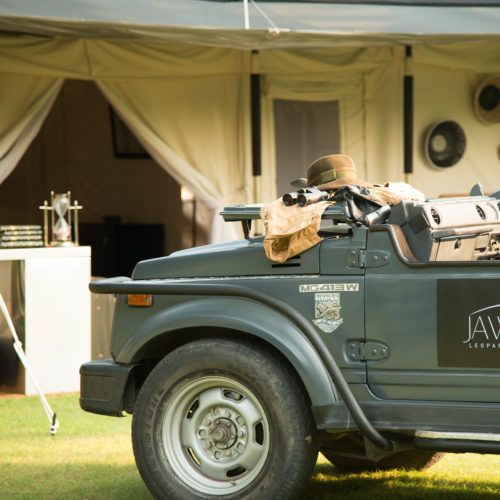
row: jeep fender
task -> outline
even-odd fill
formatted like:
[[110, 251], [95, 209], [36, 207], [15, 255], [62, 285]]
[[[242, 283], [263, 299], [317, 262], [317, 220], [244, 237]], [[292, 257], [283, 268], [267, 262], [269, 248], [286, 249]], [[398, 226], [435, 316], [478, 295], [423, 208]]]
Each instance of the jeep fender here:
[[337, 392], [321, 360], [303, 333], [286, 317], [280, 313], [256, 302], [234, 297], [227, 297], [223, 299], [210, 297], [190, 300], [159, 311], [157, 314], [150, 316], [135, 329], [121, 349], [116, 353], [115, 360], [120, 363], [132, 363], [138, 361], [137, 356], [148, 343], [159, 336], [173, 334], [178, 331], [196, 327], [213, 327], [241, 331], [259, 338], [271, 344], [287, 358], [301, 378], [313, 405], [328, 405], [340, 401]]

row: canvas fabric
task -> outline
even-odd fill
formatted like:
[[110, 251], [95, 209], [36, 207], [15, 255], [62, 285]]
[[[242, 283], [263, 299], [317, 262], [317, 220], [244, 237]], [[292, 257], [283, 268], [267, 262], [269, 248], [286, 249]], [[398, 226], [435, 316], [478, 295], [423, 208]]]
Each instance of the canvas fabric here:
[[403, 200], [425, 201], [426, 197], [425, 194], [407, 183], [401, 182], [387, 182], [383, 184], [376, 184], [370, 189], [374, 194], [374, 201], [378, 202], [381, 205], [387, 204], [394, 205]]
[[0, 184], [4, 181], [14, 169], [34, 138], [38, 133], [60, 90], [63, 80], [57, 78], [20, 75], [6, 75], [0, 73], [0, 107], [2, 114], [0, 121]]
[[323, 239], [317, 235], [320, 226], [322, 214], [332, 202], [325, 201], [301, 207], [297, 205], [286, 207], [281, 198], [262, 206], [260, 213], [264, 222], [265, 232], [264, 247], [267, 257], [271, 260], [281, 264], [291, 257], [297, 255], [319, 243]]

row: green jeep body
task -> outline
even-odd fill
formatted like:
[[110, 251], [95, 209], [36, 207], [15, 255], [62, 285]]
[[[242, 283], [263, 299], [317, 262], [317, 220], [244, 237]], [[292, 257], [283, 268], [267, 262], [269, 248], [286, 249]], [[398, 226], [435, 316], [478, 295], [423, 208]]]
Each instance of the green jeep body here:
[[[215, 354], [219, 345], [241, 345], [277, 358], [304, 396], [307, 410], [313, 417], [313, 456], [319, 448], [335, 465], [348, 471], [403, 466], [422, 468], [436, 459], [438, 451], [499, 453], [500, 447], [500, 273], [497, 237], [500, 232], [500, 215], [495, 197], [474, 197], [399, 203], [385, 223], [368, 226], [355, 218], [347, 203], [339, 202], [324, 212], [323, 242], [280, 265], [266, 259], [262, 237], [180, 251], [166, 257], [138, 263], [131, 278], [112, 278], [91, 283], [92, 292], [117, 294], [111, 345], [112, 360], [89, 362], [81, 367], [81, 406], [85, 411], [121, 417], [124, 411], [135, 415], [138, 401], [146, 407], [146, 395], [140, 400], [141, 387], [155, 369], [168, 379], [168, 363], [160, 364], [169, 355], [215, 339]], [[278, 492], [263, 484], [272, 459], [273, 433], [271, 410], [262, 404], [268, 434], [257, 443], [264, 451], [252, 477], [252, 465], [239, 466], [232, 451], [233, 440], [217, 427], [209, 428], [220, 438], [207, 442], [204, 426], [196, 429], [206, 449], [195, 444], [169, 448], [166, 428], [177, 425], [181, 434], [190, 422], [167, 422], [170, 401], [180, 401], [164, 387], [159, 393], [157, 432], [165, 432], [155, 445], [158, 457], [154, 465], [139, 457], [138, 466], [151, 492], [158, 498], [252, 498], [257, 490], [262, 498], [291, 498], [297, 496], [306, 479], [289, 478], [284, 471], [281, 481], [293, 485]], [[259, 217], [258, 206], [227, 207], [222, 214], [227, 221], [242, 221], [247, 229], [251, 220]], [[134, 440], [135, 456], [148, 454], [141, 448], [148, 423], [138, 423]], [[151, 307], [128, 306], [128, 294], [152, 294]], [[205, 467], [204, 458], [217, 467], [232, 460], [222, 476]], [[193, 415], [201, 402], [175, 411]], [[224, 370], [220, 365], [213, 366], [207, 353], [206, 370]], [[189, 379], [189, 355], [183, 357], [187, 375], [179, 380]], [[228, 416], [228, 429], [243, 432]], [[191, 404], [206, 389], [191, 393]], [[202, 455], [211, 447], [225, 452], [218, 452]], [[198, 479], [190, 481], [190, 466]], [[310, 471], [310, 461], [300, 466]]]

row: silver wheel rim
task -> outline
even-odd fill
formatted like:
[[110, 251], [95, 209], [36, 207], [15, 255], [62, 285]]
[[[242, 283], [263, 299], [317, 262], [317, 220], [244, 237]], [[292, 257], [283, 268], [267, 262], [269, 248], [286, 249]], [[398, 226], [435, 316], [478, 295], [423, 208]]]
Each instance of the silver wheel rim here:
[[269, 423], [263, 408], [253, 393], [245, 386], [229, 378], [214, 376], [187, 382], [171, 400], [164, 415], [162, 425], [162, 442], [167, 461], [178, 478], [190, 488], [207, 495], [228, 495], [243, 489], [254, 481], [264, 466], [269, 450]]

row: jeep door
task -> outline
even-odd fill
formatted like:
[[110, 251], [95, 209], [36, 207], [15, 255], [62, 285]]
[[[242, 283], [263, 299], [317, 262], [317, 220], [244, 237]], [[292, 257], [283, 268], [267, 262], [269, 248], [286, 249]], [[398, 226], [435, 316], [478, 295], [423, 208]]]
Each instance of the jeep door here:
[[370, 232], [368, 236], [368, 252], [373, 250], [385, 252], [388, 261], [383, 266], [373, 267], [367, 264], [365, 287], [366, 340], [368, 344], [374, 341], [383, 343], [386, 347], [386, 357], [366, 361], [368, 384], [375, 395], [384, 399], [499, 402], [500, 395], [500, 267], [493, 262], [445, 263], [438, 265], [407, 265], [396, 256], [387, 232]]
[[352, 265], [353, 258], [366, 247], [366, 232], [362, 227], [356, 231], [352, 237], [340, 237], [326, 238], [320, 245], [320, 275], [312, 279], [301, 281], [301, 290], [297, 297], [298, 301], [297, 305], [305, 317], [310, 319], [319, 330], [322, 337], [343, 373], [349, 383], [366, 384], [366, 371], [362, 362], [351, 362], [347, 352], [348, 346], [364, 337], [364, 279], [365, 269]]

